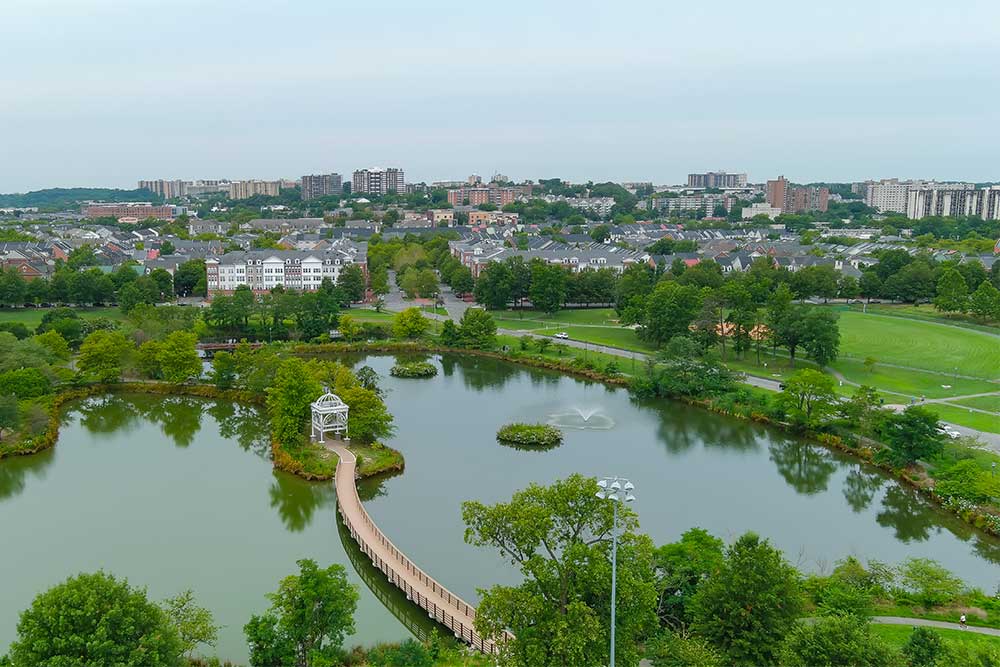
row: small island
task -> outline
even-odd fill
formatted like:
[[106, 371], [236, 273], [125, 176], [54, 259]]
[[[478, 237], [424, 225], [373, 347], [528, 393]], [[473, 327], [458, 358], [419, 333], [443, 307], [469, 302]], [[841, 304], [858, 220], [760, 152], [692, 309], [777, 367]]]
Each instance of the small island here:
[[398, 363], [391, 368], [390, 373], [392, 376], [400, 378], [426, 378], [436, 376], [438, 371], [436, 366], [428, 362], [410, 362], [408, 363]]
[[546, 448], [554, 447], [561, 444], [563, 436], [561, 431], [556, 427], [546, 424], [511, 423], [505, 425], [498, 430], [496, 437], [501, 443], [527, 447]]

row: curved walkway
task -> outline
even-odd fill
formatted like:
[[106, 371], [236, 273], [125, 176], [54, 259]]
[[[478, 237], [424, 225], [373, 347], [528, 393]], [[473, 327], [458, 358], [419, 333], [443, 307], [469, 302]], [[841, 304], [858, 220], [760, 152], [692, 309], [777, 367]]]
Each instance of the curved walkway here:
[[429, 616], [451, 630], [457, 638], [485, 654], [498, 654], [499, 648], [493, 641], [481, 637], [474, 629], [476, 609], [442, 586], [418, 567], [387, 538], [369, 516], [358, 496], [356, 482], [356, 456], [340, 441], [329, 439], [323, 444], [339, 456], [335, 476], [335, 485], [339, 509], [345, 524], [362, 551], [386, 576], [390, 582], [405, 593], [407, 598], [428, 612]]
[[966, 631], [978, 634], [982, 634], [996, 637], [1000, 637], [1000, 629], [988, 627], [973, 626], [969, 625], [964, 628], [958, 623], [916, 618], [887, 616], [876, 616], [871, 618], [871, 622], [876, 624], [897, 625], [922, 626], [943, 629]]

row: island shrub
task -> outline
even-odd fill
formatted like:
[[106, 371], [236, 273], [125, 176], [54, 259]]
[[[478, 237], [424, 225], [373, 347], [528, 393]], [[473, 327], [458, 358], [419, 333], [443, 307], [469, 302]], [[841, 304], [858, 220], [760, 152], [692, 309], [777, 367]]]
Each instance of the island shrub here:
[[554, 447], [562, 442], [562, 434], [559, 429], [547, 424], [512, 423], [503, 426], [497, 433], [497, 440], [503, 443], [532, 447]]
[[391, 376], [402, 378], [426, 378], [436, 376], [438, 371], [436, 366], [428, 362], [409, 362], [407, 363], [400, 363], [393, 366], [390, 371]]

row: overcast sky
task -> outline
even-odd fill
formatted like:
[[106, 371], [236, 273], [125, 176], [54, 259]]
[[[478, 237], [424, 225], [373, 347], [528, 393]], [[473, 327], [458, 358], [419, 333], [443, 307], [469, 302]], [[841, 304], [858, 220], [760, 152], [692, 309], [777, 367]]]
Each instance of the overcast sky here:
[[883, 0], [716, 2], [634, 1], [506, 2], [383, 1], [2, 0], [0, 11], [0, 193], [60, 186], [134, 186], [139, 178], [276, 178], [377, 166], [402, 166], [409, 181], [453, 179], [499, 171], [512, 177], [681, 182], [689, 171], [746, 171], [754, 182], [782, 174], [795, 181], [844, 181], [897, 176], [983, 181], [1000, 179], [1000, 4], [997, 0], [936, 2]]

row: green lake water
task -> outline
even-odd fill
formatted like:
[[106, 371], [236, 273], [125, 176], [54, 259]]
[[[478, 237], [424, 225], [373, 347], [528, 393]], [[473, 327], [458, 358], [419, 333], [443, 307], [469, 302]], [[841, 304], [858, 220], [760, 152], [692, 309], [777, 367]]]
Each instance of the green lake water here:
[[[379, 371], [398, 430], [389, 443], [407, 456], [405, 473], [361, 486], [368, 510], [388, 536], [428, 572], [473, 603], [479, 587], [518, 581], [517, 573], [494, 552], [464, 545], [459, 503], [467, 498], [498, 502], [531, 482], [545, 483], [572, 473], [628, 476], [635, 484], [641, 527], [658, 542], [673, 540], [690, 526], [701, 526], [728, 540], [749, 529], [768, 537], [804, 570], [828, 570], [837, 559], [852, 555], [895, 563], [911, 556], [936, 558], [968, 581], [991, 592], [1000, 582], [1000, 541], [987, 539], [872, 469], [779, 432], [670, 402], [635, 403], [626, 391], [483, 358], [433, 357], [442, 373], [433, 379], [403, 380], [388, 376], [393, 357], [374, 357], [363, 361]], [[155, 600], [191, 587], [224, 627], [216, 652], [220, 657], [246, 661], [242, 624], [268, 606], [265, 597], [302, 557], [344, 565], [361, 591], [354, 644], [397, 639], [431, 630], [426, 615], [407, 603], [360, 555], [338, 521], [332, 483], [308, 483], [270, 469], [264, 423], [256, 410], [212, 401], [132, 395], [91, 398], [68, 409], [57, 448], [36, 456], [0, 461], [0, 567], [5, 574], [0, 592], [0, 653], [14, 637], [18, 614], [39, 592], [78, 572], [105, 569], [146, 587]], [[563, 446], [544, 452], [520, 451], [496, 444], [495, 431], [507, 421], [551, 421], [567, 425]]]

